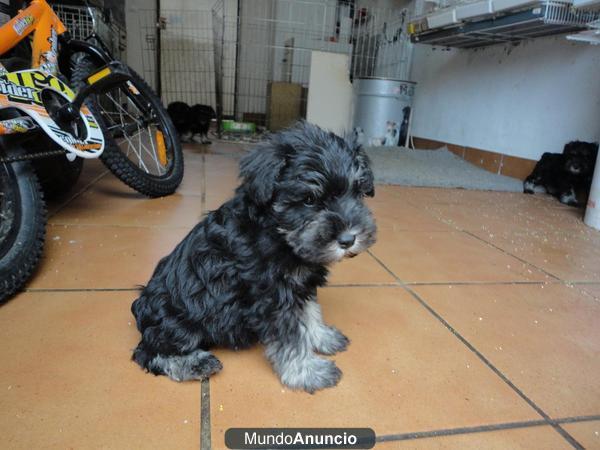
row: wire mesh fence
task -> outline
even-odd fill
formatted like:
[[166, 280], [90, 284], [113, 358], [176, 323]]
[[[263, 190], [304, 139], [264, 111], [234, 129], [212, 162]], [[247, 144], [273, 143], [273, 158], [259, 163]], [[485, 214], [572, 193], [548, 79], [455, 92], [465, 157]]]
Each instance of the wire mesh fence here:
[[95, 31], [116, 58], [121, 58], [125, 52], [127, 39], [125, 29], [110, 17], [104, 14], [97, 8], [93, 7], [89, 8], [85, 7], [68, 5], [54, 4], [53, 8], [61, 20], [66, 26], [73, 38], [80, 40], [85, 39]]
[[316, 50], [348, 55], [348, 79], [363, 77], [409, 78], [411, 45], [406, 32], [407, 11], [400, 9], [377, 9], [354, 1], [322, 0], [218, 0], [208, 7], [208, 2], [198, 2], [193, 9], [161, 9], [158, 23], [163, 25], [157, 34], [150, 33], [157, 23], [156, 12], [139, 10], [140, 27], [146, 35], [158, 37], [144, 40], [144, 74], [151, 79], [157, 73], [164, 103], [182, 101], [192, 105], [198, 103], [213, 106], [218, 117], [250, 122], [275, 130], [305, 116], [312, 52]]
[[351, 38], [353, 45], [353, 64], [351, 72], [353, 78], [364, 78], [368, 77], [381, 78], [388, 78], [398, 80], [408, 80], [410, 73], [411, 54], [412, 46], [406, 30], [410, 12], [406, 9], [397, 10], [360, 10], [358, 19], [354, 23]]
[[138, 69], [144, 79], [156, 92], [160, 91], [160, 82], [161, 75], [158, 69], [159, 65], [159, 56], [160, 52], [159, 40], [159, 24], [157, 20], [157, 12], [154, 10], [138, 10], [136, 15], [138, 23], [138, 29], [141, 36], [140, 43], [141, 48], [139, 49], [141, 66]]
[[163, 99], [168, 103], [177, 100], [192, 104], [198, 103], [202, 104], [215, 105], [215, 77], [212, 17], [210, 11], [188, 11], [184, 14], [172, 10], [162, 11], [160, 16], [166, 19], [166, 27], [161, 32], [161, 82]]

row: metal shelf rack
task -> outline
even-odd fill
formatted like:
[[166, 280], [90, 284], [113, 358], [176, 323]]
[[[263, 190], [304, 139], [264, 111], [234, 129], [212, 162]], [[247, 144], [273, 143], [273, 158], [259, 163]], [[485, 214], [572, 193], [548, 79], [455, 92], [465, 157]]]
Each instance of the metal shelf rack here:
[[600, 12], [574, 10], [571, 3], [552, 0], [536, 1], [517, 11], [505, 11], [463, 20], [443, 27], [433, 28], [428, 27], [427, 15], [410, 22], [411, 39], [412, 43], [422, 43], [439, 46], [462, 48], [475, 48], [504, 43], [516, 43], [523, 40], [557, 34], [576, 32], [587, 28], [588, 23], [600, 18]]

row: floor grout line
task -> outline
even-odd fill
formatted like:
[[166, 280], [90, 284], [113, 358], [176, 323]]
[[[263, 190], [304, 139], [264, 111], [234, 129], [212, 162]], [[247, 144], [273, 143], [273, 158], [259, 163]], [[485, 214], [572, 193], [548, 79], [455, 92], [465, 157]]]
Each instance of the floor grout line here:
[[[536, 282], [521, 281], [513, 282], [492, 281], [488, 282], [403, 282], [367, 283], [335, 283], [329, 284], [324, 288], [372, 288], [399, 287], [403, 288], [406, 286], [474, 286], [521, 285], [564, 285], [565, 282], [558, 281], [546, 282], [542, 281]], [[111, 291], [139, 291], [139, 287], [93, 288], [62, 288], [27, 288], [23, 290], [26, 292], [89, 292], [100, 291], [98, 292]], [[580, 283], [573, 283], [574, 286], [596, 285], [600, 284], [596, 282], [591, 282], [586, 284]]]
[[548, 426], [548, 423], [543, 420], [507, 423], [492, 425], [486, 425], [478, 426], [436, 430], [420, 432], [413, 432], [397, 434], [376, 436], [376, 441], [380, 442], [399, 441], [410, 440], [467, 434], [498, 431], [525, 428], [531, 428], [541, 426]]
[[452, 281], [430, 282], [404, 282], [403, 284], [407, 286], [456, 286], [471, 285], [478, 286], [511, 285], [543, 285], [554, 284], [558, 285], [565, 284], [558, 280], [553, 280], [551, 281]]
[[212, 443], [211, 442], [211, 429], [210, 406], [210, 382], [209, 378], [206, 378], [201, 381], [201, 397], [200, 412], [201, 416], [200, 429], [200, 450], [211, 450]]
[[323, 288], [346, 288], [359, 287], [363, 288], [374, 287], [400, 287], [400, 284], [396, 282], [392, 282], [390, 283], [336, 283], [328, 284]]
[[[376, 441], [381, 442], [411, 440], [447, 436], [486, 432], [490, 432], [517, 429], [538, 427], [539, 426], [550, 426], [546, 420], [533, 420], [529, 421], [510, 422], [497, 424], [434, 430], [425, 431], [383, 435], [377, 436]], [[600, 420], [600, 414], [593, 416], [581, 416], [553, 419], [554, 422], [559, 424], [572, 423], [577, 423]]]
[[201, 160], [201, 183], [200, 206], [202, 214], [206, 214], [206, 159], [203, 153]]
[[[212, 446], [211, 437], [210, 385], [210, 378], [206, 378], [201, 381], [201, 402], [200, 406], [201, 412], [200, 443], [200, 450], [211, 450]], [[201, 159], [201, 184], [200, 207], [202, 215], [206, 214], [206, 159], [205, 154], [202, 154]]]
[[109, 169], [104, 169], [104, 171], [93, 179], [80, 190], [74, 194], [58, 206], [52, 213], [48, 215], [48, 219], [53, 217], [60, 212], [69, 204], [74, 200], [82, 195], [86, 192], [97, 182], [102, 178], [109, 173]]
[[576, 286], [582, 287], [589, 286], [600, 286], [600, 283], [595, 281], [568, 281], [557, 279], [545, 281], [537, 281], [533, 280], [527, 281], [445, 281], [435, 282], [437, 281], [429, 282], [404, 282], [405, 285], [410, 286], [446, 286], [453, 285], [451, 286], [471, 285], [476, 286], [480, 285], [482, 286], [491, 285], [489, 286], [498, 285], [561, 285], [569, 287]]
[[563, 281], [559, 277], [538, 266], [537, 265], [511, 253], [484, 239], [467, 230], [459, 230], [462, 232], [480, 241], [505, 254], [514, 258], [527, 265], [532, 267], [550, 277], [556, 280]]
[[562, 423], [560, 424], [567, 423], [575, 423], [591, 421], [600, 421], [600, 415], [587, 415], [583, 416], [576, 416], [570, 417], [553, 419], [558, 423]]
[[446, 222], [442, 219], [435, 216], [431, 210], [425, 209], [424, 211], [431, 217], [441, 223], [448, 225], [450, 228], [468, 235], [484, 243], [501, 252], [518, 260], [523, 263], [528, 265], [550, 277], [556, 280], [560, 280], [560, 278], [540, 267], [535, 264], [529, 262], [524, 259], [519, 257], [476, 235], [472, 232], [454, 224], [450, 224]]
[[49, 292], [139, 292], [142, 286], [134, 288], [28, 288], [24, 289], [24, 292], [38, 293]]
[[[173, 230], [190, 230], [195, 225], [185, 226], [176, 226], [146, 225], [129, 225], [119, 224], [77, 223], [60, 223], [52, 222], [47, 224], [48, 226], [57, 227], [81, 227], [104, 228], [141, 228], [150, 229]], [[198, 216], [198, 221], [202, 219], [202, 214], [201, 212], [199, 218]]]
[[490, 361], [453, 327], [409, 286], [407, 285], [379, 259], [373, 255], [369, 249], [368, 252], [390, 275], [392, 275], [411, 296], [434, 317], [441, 323], [491, 370], [520, 397], [532, 408], [568, 442], [573, 448], [580, 449], [585, 448], [572, 436], [557, 423], [555, 422], [536, 404], [507, 377], [495, 366]]

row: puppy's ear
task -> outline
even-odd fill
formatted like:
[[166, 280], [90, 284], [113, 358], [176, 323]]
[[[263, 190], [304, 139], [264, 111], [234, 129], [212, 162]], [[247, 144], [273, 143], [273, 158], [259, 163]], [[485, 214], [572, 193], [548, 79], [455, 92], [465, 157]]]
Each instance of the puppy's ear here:
[[369, 166], [368, 168], [364, 170], [363, 175], [363, 180], [361, 180], [361, 183], [364, 183], [364, 189], [365, 195], [370, 197], [374, 197], [375, 193], [374, 182], [374, 176], [372, 171]]
[[352, 144], [355, 154], [355, 161], [360, 172], [360, 187], [365, 196], [374, 197], [375, 193], [374, 182], [374, 176], [371, 167], [370, 159], [362, 147], [355, 141]]
[[265, 204], [269, 202], [273, 196], [278, 178], [285, 165], [285, 158], [276, 145], [272, 143], [268, 142], [260, 145], [243, 157], [240, 163], [240, 176], [242, 179], [242, 187], [256, 204]]
[[564, 153], [562, 154], [567, 155], [573, 152], [573, 150], [576, 150], [577, 146], [580, 143], [577, 141], [572, 141], [564, 145], [563, 152]]

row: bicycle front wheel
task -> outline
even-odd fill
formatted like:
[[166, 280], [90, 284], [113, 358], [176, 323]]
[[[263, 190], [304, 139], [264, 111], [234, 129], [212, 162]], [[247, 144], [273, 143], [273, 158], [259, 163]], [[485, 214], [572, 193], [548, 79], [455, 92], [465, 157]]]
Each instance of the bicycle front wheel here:
[[[4, 303], [16, 293], [22, 289], [36, 268], [43, 251], [45, 237], [46, 215], [46, 208], [41, 187], [30, 161], [22, 161], [11, 163], [0, 163], [0, 304]], [[15, 144], [9, 145], [6, 140], [0, 138], [0, 158], [18, 156], [22, 156], [26, 153], [23, 148]]]
[[[183, 157], [180, 140], [172, 122], [160, 99], [137, 73], [130, 69], [132, 76], [131, 80], [105, 93], [89, 97], [86, 103], [102, 127], [106, 140], [105, 149], [101, 157], [104, 164], [122, 181], [137, 191], [150, 197], [157, 197], [173, 194], [183, 179]], [[87, 77], [99, 68], [87, 54], [75, 54], [72, 60], [71, 82], [77, 89], [85, 85]]]

